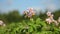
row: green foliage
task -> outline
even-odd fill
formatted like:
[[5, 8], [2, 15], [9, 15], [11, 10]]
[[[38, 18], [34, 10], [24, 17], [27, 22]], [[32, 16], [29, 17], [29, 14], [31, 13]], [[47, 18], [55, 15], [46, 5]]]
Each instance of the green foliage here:
[[40, 18], [35, 19], [37, 20], [32, 19], [28, 20], [29, 21], [24, 20], [21, 22], [14, 23], [8, 24], [4, 27], [0, 27], [0, 34], [59, 34], [60, 32], [60, 28], [59, 28], [55, 26], [51, 26], [55, 24], [50, 25], [46, 24], [44, 20], [43, 22]]
[[55, 10], [57, 11], [53, 12], [54, 16], [54, 20], [55, 18], [57, 20], [59, 16], [60, 18], [60, 10]]
[[19, 10], [14, 10], [7, 13], [4, 13], [0, 14], [0, 20], [2, 20], [7, 23], [16, 22], [18, 22], [22, 20], [21, 17], [21, 16], [18, 11]]
[[[4, 27], [0, 26], [0, 34], [60, 34], [60, 26], [55, 26], [55, 24], [53, 23], [49, 25], [50, 24], [48, 24], [44, 21], [42, 21], [46, 19], [44, 18], [47, 18], [46, 13], [40, 13], [40, 15], [39, 16], [35, 15], [33, 18], [29, 19], [25, 18], [19, 14], [20, 13], [16, 10], [12, 11], [7, 14], [0, 14], [0, 19], [4, 21], [7, 25]], [[56, 11], [58, 12], [53, 12], [54, 16], [55, 15], [54, 19], [57, 19], [60, 15], [60, 10]]]

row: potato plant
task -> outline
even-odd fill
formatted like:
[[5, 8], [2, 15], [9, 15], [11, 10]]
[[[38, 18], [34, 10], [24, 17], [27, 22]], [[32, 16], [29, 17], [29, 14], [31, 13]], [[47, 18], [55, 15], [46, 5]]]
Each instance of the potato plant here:
[[59, 26], [55, 26], [55, 24], [54, 23], [50, 24], [48, 24], [44, 21], [43, 21], [39, 18], [35, 19], [37, 20], [32, 19], [25, 21], [27, 20], [22, 20], [24, 21], [14, 23], [14, 22], [10, 24], [8, 24], [4, 27], [0, 26], [0, 34], [60, 34], [60, 30]]

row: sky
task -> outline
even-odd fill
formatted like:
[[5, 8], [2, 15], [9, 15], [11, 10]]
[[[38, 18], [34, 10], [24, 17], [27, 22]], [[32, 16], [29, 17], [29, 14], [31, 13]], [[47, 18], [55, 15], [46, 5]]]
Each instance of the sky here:
[[39, 9], [45, 10], [47, 8], [53, 10], [51, 11], [58, 9], [60, 9], [60, 0], [0, 0], [0, 12], [8, 12], [12, 10], [19, 10], [20, 13], [23, 13], [24, 9], [25, 11], [26, 9], [31, 7], [36, 9], [37, 10], [41, 10]]

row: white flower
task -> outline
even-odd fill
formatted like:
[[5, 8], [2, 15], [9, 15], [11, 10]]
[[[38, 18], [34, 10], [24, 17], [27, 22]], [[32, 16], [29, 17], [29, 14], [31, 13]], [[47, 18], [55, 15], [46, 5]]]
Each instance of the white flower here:
[[1, 19], [0, 21], [0, 25], [2, 26], [6, 26], [6, 24], [4, 24], [4, 23]]
[[48, 11], [47, 14], [47, 16], [51, 16], [51, 12]]
[[46, 22], [50, 24], [50, 23], [54, 22], [57, 26], [58, 24], [59, 21], [60, 23], [60, 19], [58, 19], [58, 23], [55, 19], [54, 21], [53, 16], [55, 15], [51, 14], [51, 12], [47, 12], [48, 19], [47, 17]]
[[0, 21], [0, 25], [3, 25], [3, 21], [1, 19]]
[[47, 17], [46, 22], [50, 24], [52, 21], [49, 17], [48, 19]]
[[35, 11], [34, 13], [33, 8], [29, 8], [27, 12], [26, 10], [24, 11], [25, 17], [26, 17], [30, 18], [35, 15]]

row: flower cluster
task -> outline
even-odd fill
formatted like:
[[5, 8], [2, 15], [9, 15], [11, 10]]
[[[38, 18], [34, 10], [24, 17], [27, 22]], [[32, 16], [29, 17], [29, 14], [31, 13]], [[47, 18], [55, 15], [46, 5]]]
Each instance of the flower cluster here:
[[34, 13], [33, 8], [29, 8], [28, 11], [24, 11], [25, 16], [29, 18], [30, 18], [35, 15], [35, 11]]
[[57, 26], [58, 24], [59, 23], [55, 20], [53, 18], [54, 15], [50, 12], [48, 10], [47, 14], [48, 18], [47, 17], [46, 22], [50, 24], [54, 22]]

